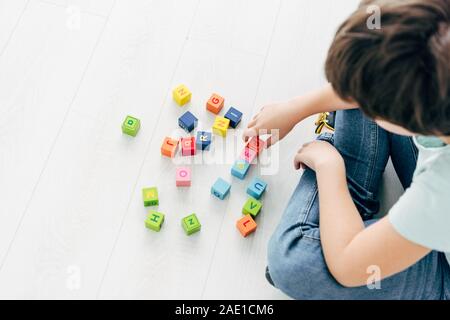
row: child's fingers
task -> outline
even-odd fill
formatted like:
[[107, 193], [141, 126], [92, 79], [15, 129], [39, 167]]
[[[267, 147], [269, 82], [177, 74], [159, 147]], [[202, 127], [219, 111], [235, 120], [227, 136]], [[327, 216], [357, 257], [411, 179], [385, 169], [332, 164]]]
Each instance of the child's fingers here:
[[243, 139], [246, 143], [251, 137], [257, 136], [257, 132], [256, 128], [252, 127], [250, 127], [245, 130], [243, 134]]

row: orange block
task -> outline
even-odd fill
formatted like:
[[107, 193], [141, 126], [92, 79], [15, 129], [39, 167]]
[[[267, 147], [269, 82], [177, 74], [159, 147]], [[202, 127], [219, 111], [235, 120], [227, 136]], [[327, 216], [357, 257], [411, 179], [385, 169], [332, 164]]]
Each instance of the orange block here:
[[207, 110], [215, 114], [219, 114], [221, 110], [224, 106], [224, 103], [225, 99], [219, 95], [214, 93], [208, 101], [206, 105]]
[[245, 216], [237, 222], [237, 227], [243, 237], [246, 237], [257, 230], [257, 225], [256, 223], [250, 215], [247, 215]]
[[170, 137], [166, 137], [161, 147], [161, 153], [162, 155], [170, 158], [174, 158], [177, 151], [179, 141], [171, 138]]

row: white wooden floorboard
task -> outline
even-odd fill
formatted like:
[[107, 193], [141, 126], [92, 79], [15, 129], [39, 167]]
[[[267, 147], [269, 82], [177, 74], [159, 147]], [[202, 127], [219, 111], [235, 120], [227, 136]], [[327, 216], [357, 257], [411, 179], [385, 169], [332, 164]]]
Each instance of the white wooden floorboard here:
[[[181, 82], [189, 83], [194, 93], [193, 100], [189, 107], [179, 108], [171, 100], [167, 102], [150, 147], [143, 170], [136, 188], [115, 250], [102, 288], [100, 298], [151, 298], [155, 299], [174, 298], [201, 298], [211, 259], [214, 253], [215, 241], [219, 234], [225, 213], [229, 210], [234, 202], [233, 197], [225, 201], [216, 200], [210, 196], [210, 187], [219, 176], [230, 179], [229, 170], [233, 159], [238, 156], [229, 152], [220, 162], [229, 161], [225, 164], [215, 164], [211, 158], [209, 165], [192, 165], [193, 173], [193, 186], [187, 189], [176, 189], [175, 184], [175, 166], [170, 159], [161, 158], [159, 150], [164, 137], [177, 134], [177, 118], [188, 109], [202, 121], [201, 128], [211, 129], [214, 116], [205, 110], [205, 103], [212, 91], [216, 90], [225, 96], [228, 104], [239, 106], [246, 114], [246, 119], [256, 91], [256, 85], [263, 63], [262, 57], [247, 54], [231, 49], [216, 48], [208, 43], [193, 40], [188, 42], [172, 85]], [[143, 222], [148, 211], [142, 206], [141, 190], [144, 186], [158, 186], [160, 194], [160, 205], [158, 209], [167, 215], [164, 229], [159, 234], [145, 230]], [[203, 225], [202, 233], [187, 237], [181, 227], [181, 218], [195, 212]], [[216, 137], [214, 143], [217, 150], [224, 140]], [[231, 144], [236, 136], [230, 132], [227, 143]], [[242, 148], [242, 142], [239, 138], [240, 145], [237, 149]], [[181, 160], [190, 160], [177, 158], [177, 163]], [[195, 159], [202, 158], [201, 153]], [[213, 154], [213, 150], [205, 156]]]
[[26, 10], [4, 54], [0, 58], [0, 139], [1, 169], [0, 190], [2, 197], [0, 208], [0, 266], [2, 266], [9, 248], [50, 151], [55, 137], [62, 124], [64, 116], [75, 94], [104, 21], [98, 17], [84, 17], [85, 28], [75, 32], [66, 28], [64, 11], [60, 8], [41, 3], [37, 1], [31, 1]]
[[14, 31], [17, 26], [27, 4], [28, 0], [0, 0], [0, 56], [4, 51], [8, 43], [11, 38]]
[[100, 15], [106, 17], [109, 13], [114, 3], [114, 0], [40, 0], [40, 1], [54, 4], [66, 8], [66, 12], [69, 14], [77, 14], [78, 9], [80, 12]]
[[[164, 137], [184, 135], [178, 129], [177, 118], [188, 109], [200, 118], [199, 128], [210, 129], [215, 116], [205, 110], [205, 102], [213, 91], [226, 97], [226, 108], [233, 105], [244, 112], [243, 127], [260, 107], [269, 102], [288, 99], [318, 87], [325, 82], [323, 66], [329, 44], [338, 25], [357, 5], [359, 0], [334, 1], [250, 0], [32, 0], [22, 15], [26, 0], [0, 1], [0, 48], [6, 47], [0, 58], [0, 268], [0, 298], [213, 299], [283, 299], [288, 298], [268, 285], [264, 278], [267, 243], [301, 174], [293, 170], [292, 161], [296, 151], [303, 143], [314, 138], [314, 119], [308, 119], [271, 152], [280, 152], [277, 174], [262, 177], [269, 182], [257, 232], [245, 240], [234, 227], [247, 197], [245, 191], [250, 178], [261, 173], [254, 167], [245, 182], [230, 177], [230, 166], [243, 146], [239, 132], [231, 131], [226, 139], [215, 137], [213, 150], [192, 158], [177, 158], [175, 162], [160, 156], [160, 147]], [[149, 210], [142, 206], [141, 189], [147, 186], [158, 186], [161, 204], [157, 209], [166, 214], [166, 221], [160, 233], [151, 232], [144, 227], [144, 219]], [[192, 160], [193, 184], [190, 189], [175, 188], [175, 166]], [[171, 88], [180, 83], [186, 83], [193, 92], [192, 103], [180, 109], [171, 99]], [[142, 119], [142, 129], [136, 138], [124, 137], [119, 128], [127, 113]], [[233, 183], [230, 197], [221, 201], [210, 196], [210, 187], [217, 177], [223, 177]], [[190, 237], [185, 235], [180, 225], [181, 217], [196, 212], [203, 226], [202, 231]], [[67, 29], [68, 9], [71, 5], [81, 10], [80, 29]], [[232, 147], [219, 162], [213, 157], [224, 144]], [[199, 164], [204, 155], [207, 164]]]
[[201, 1], [192, 30], [189, 38], [193, 39], [207, 41], [211, 46], [236, 49], [255, 54], [265, 55], [270, 41], [270, 34], [274, 25], [276, 16], [281, 0], [267, 0], [263, 1], [257, 0], [230, 0], [226, 1], [220, 0], [209, 0], [207, 1]]
[[[130, 1], [118, 0], [113, 10], [99, 45], [96, 50], [67, 120], [35, 192], [34, 196], [0, 276], [0, 296], [34, 298], [95, 298], [131, 195], [134, 189], [140, 168], [165, 98], [196, 8], [196, 1]], [[120, 126], [128, 112], [141, 118], [143, 127], [138, 137], [134, 139], [122, 135]], [[71, 286], [70, 281], [73, 270], [80, 270], [80, 287]]]
[[[267, 244], [302, 173], [293, 170], [293, 157], [302, 144], [314, 138], [314, 118], [302, 123], [283, 141], [272, 151], [274, 163], [279, 162], [275, 175], [261, 176], [261, 170], [254, 170], [244, 183], [238, 183], [239, 195], [233, 210], [227, 211], [226, 221], [221, 229], [203, 298], [210, 299], [226, 298], [231, 299], [272, 299], [285, 298], [284, 295], [272, 289], [265, 280], [264, 273], [267, 262], [266, 258]], [[284, 0], [281, 7], [254, 108], [254, 112], [268, 102], [283, 101], [316, 88], [325, 83], [323, 69], [327, 48], [338, 25], [353, 7], [348, 0], [345, 6], [332, 0], [306, 1]], [[247, 239], [243, 239], [236, 230], [235, 222], [241, 215], [241, 209], [246, 199], [245, 190], [252, 176], [259, 176], [269, 183], [267, 192], [263, 199], [263, 212], [257, 217], [258, 231]]]

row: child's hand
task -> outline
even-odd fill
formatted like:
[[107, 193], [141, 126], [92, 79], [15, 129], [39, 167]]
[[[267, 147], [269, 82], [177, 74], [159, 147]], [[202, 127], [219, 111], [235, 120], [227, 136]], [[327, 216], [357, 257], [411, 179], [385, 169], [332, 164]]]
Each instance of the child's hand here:
[[264, 133], [270, 134], [270, 130], [279, 130], [279, 136], [273, 135], [267, 140], [267, 147], [269, 147], [285, 137], [299, 121], [296, 108], [296, 105], [290, 102], [286, 102], [282, 103], [275, 103], [264, 106], [256, 116], [252, 120], [249, 124], [243, 135], [245, 141], [252, 137], [260, 134], [260, 131], [267, 131]]
[[343, 169], [345, 170], [344, 160], [336, 148], [329, 143], [325, 141], [313, 141], [315, 142], [306, 143], [298, 152], [294, 159], [294, 165], [296, 170], [307, 167], [317, 172], [319, 170], [326, 167], [329, 168], [335, 168], [336, 170]]

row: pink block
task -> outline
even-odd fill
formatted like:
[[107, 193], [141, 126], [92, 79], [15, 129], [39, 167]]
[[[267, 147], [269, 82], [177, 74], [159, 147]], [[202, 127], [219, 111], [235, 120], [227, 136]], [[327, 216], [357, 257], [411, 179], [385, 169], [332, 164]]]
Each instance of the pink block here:
[[176, 169], [176, 186], [179, 187], [190, 187], [191, 185], [191, 169], [186, 167], [181, 167]]
[[181, 141], [182, 156], [194, 156], [196, 153], [196, 141], [195, 137], [190, 137], [186, 138], [182, 138]]
[[257, 155], [257, 151], [254, 150], [246, 147], [241, 154], [240, 159], [244, 160], [251, 164], [254, 164], [254, 160], [256, 159]]

